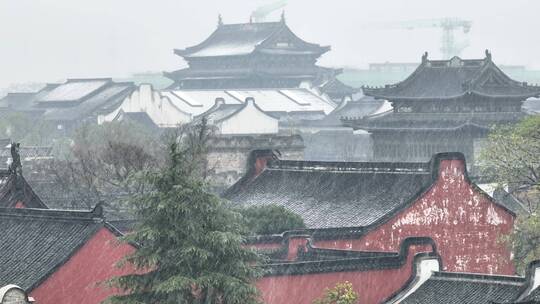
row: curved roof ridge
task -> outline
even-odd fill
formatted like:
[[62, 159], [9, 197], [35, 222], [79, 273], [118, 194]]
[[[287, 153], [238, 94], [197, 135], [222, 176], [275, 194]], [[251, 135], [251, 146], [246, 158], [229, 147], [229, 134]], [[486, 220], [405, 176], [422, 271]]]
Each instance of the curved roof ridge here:
[[181, 56], [188, 56], [193, 53], [197, 52], [201, 50], [205, 47], [212, 42], [215, 37], [223, 33], [228, 33], [234, 30], [258, 29], [259, 30], [263, 29], [270, 30], [274, 29], [274, 32], [268, 34], [263, 40], [264, 41], [274, 34], [276, 28], [277, 30], [284, 25], [282, 22], [266, 22], [262, 23], [246, 23], [228, 24], [224, 24], [219, 26], [204, 40], [198, 44], [188, 47], [184, 49], [174, 49], [174, 53]]
[[526, 277], [511, 275], [489, 274], [478, 273], [464, 272], [454, 272], [442, 271], [438, 271], [433, 273], [432, 278], [436, 280], [438, 279], [457, 280], [464, 280], [477, 282], [496, 283], [506, 282], [518, 285], [521, 285], [527, 281]]
[[275, 117], [269, 114], [260, 108], [253, 97], [247, 97], [245, 101], [237, 110], [230, 114], [216, 121], [222, 121], [227, 119], [239, 113], [245, 109], [247, 107], [251, 105], [260, 112], [264, 115], [270, 118], [275, 119], [277, 119]]
[[[434, 64], [443, 63], [449, 63], [454, 60], [457, 59], [458, 59], [462, 62], [473, 63], [484, 63], [486, 62], [485, 58], [479, 59], [464, 59], [459, 56], [456, 55], [448, 59], [435, 59], [437, 60], [426, 59], [426, 62], [430, 64], [436, 63]], [[443, 67], [441, 66], [433, 66], [436, 67]], [[451, 67], [453, 66], [449, 66], [447, 67]]]
[[[16, 207], [17, 203], [20, 202], [27, 208], [31, 208], [48, 209], [48, 207], [35, 192], [24, 177], [24, 175], [20, 175], [16, 176], [8, 170], [0, 169], [0, 206], [3, 208], [12, 208]], [[16, 184], [20, 183], [20, 185]]]
[[102, 208], [99, 204], [92, 210], [77, 210], [55, 209], [46, 209], [24, 208], [0, 208], [0, 217], [4, 216], [12, 218], [16, 217], [33, 218], [41, 218], [57, 220], [70, 220], [83, 221], [104, 222], [105, 220], [103, 216]]
[[72, 82], [76, 82], [93, 81], [100, 81], [113, 82], [113, 79], [110, 77], [97, 77], [95, 78], [67, 78], [65, 82], [64, 83]]
[[283, 22], [279, 21], [267, 21], [265, 22], [261, 22], [241, 23], [225, 23], [219, 26], [218, 28], [238, 27], [243, 26], [249, 25], [254, 26], [262, 26], [277, 25], [284, 24]]
[[287, 31], [289, 35], [296, 39], [306, 46], [312, 48], [320, 48], [322, 52], [323, 53], [331, 49], [330, 48], [329, 46], [323, 46], [319, 44], [309, 42], [301, 38], [293, 32], [287, 24], [283, 22], [278, 22], [283, 25], [282, 27], [278, 27], [277, 30], [270, 35], [257, 46], [262, 45], [268, 41], [269, 40], [280, 34], [284, 31]]
[[[463, 83], [464, 85], [468, 82], [472, 84], [473, 85], [466, 90], [470, 92], [472, 87], [476, 86], [477, 84], [476, 82], [478, 81], [483, 73], [490, 68], [495, 67], [496, 67], [494, 63], [490, 60], [486, 61], [484, 58], [483, 62], [484, 62], [482, 66], [478, 70], [474, 72], [470, 79], [466, 81]], [[497, 70], [503, 74], [502, 71], [497, 68]], [[511, 80], [508, 76], [507, 79]]]
[[318, 44], [308, 42], [300, 38], [289, 28], [285, 22], [273, 22], [226, 24], [220, 25], [204, 40], [199, 44], [183, 49], [175, 49], [174, 53], [183, 57], [217, 57], [226, 56], [247, 55], [256, 51], [267, 42], [285, 32], [292, 38], [298, 42], [294, 44], [308, 49], [312, 52], [316, 52], [321, 54], [331, 49], [327, 46], [321, 46]]
[[[448, 60], [427, 60], [427, 53], [422, 57], [422, 61], [416, 70], [402, 81], [377, 88], [364, 88], [366, 95], [381, 99], [398, 100], [447, 100], [461, 98], [468, 94], [498, 98], [502, 97], [523, 98], [540, 95], [540, 90], [523, 82], [514, 80], [495, 65], [491, 58], [491, 54], [487, 51], [485, 59], [465, 59], [455, 56]], [[488, 76], [499, 79], [492, 85], [485, 85], [481, 81], [485, 80]]]
[[[330, 249], [309, 249], [304, 253], [299, 253], [300, 256], [305, 255], [308, 259], [300, 259], [292, 261], [275, 261], [258, 266], [265, 270], [264, 276], [275, 276], [297, 274], [301, 274], [348, 271], [367, 271], [387, 269], [398, 269], [405, 266], [408, 256], [414, 254], [412, 265], [418, 259], [426, 256], [431, 257], [438, 258], [439, 255], [433, 241], [429, 238], [419, 237], [407, 238], [401, 243], [397, 252], [380, 252], [336, 250]], [[431, 245], [431, 250], [425, 252], [415, 253], [410, 250], [414, 245]], [[309, 258], [310, 251], [318, 250], [325, 251], [321, 256], [316, 256], [312, 259]], [[330, 258], [324, 258], [325, 253], [330, 253]], [[333, 254], [338, 254], [339, 258], [331, 258]]]
[[427, 65], [429, 61], [425, 61], [427, 62], [422, 62], [410, 75], [403, 80], [394, 84], [386, 85], [382, 88], [396, 88], [400, 86], [408, 83], [412, 81], [419, 76], [421, 72], [429, 66]]
[[493, 61], [489, 60], [488, 61], [485, 65], [485, 69], [486, 71], [489, 67], [490, 68], [494, 69], [497, 73], [497, 75], [502, 77], [506, 80], [516, 85], [523, 86], [524, 82], [522, 82], [515, 80], [511, 78], [498, 67]]
[[333, 170], [341, 172], [362, 172], [401, 173], [406, 173], [410, 172], [417, 173], [430, 173], [430, 162], [359, 162], [343, 162], [321, 161], [309, 161], [287, 160], [276, 160], [268, 163], [268, 169], [294, 170], [313, 171], [326, 171]]

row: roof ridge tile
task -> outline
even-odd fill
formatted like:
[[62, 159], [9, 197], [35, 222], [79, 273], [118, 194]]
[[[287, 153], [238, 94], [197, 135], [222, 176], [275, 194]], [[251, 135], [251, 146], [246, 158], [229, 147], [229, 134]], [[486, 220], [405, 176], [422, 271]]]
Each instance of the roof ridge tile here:
[[454, 272], [442, 271], [434, 272], [431, 278], [435, 280], [449, 280], [470, 281], [491, 283], [495, 282], [504, 283], [504, 282], [513, 283], [521, 285], [528, 280], [524, 277], [520, 276], [507, 275], [491, 274], [476, 273], [466, 272]]
[[93, 210], [75, 210], [53, 209], [18, 208], [0, 208], [0, 217], [8, 217], [39, 218], [55, 220], [65, 220], [103, 222], [105, 221], [102, 211], [102, 207], [98, 204]]

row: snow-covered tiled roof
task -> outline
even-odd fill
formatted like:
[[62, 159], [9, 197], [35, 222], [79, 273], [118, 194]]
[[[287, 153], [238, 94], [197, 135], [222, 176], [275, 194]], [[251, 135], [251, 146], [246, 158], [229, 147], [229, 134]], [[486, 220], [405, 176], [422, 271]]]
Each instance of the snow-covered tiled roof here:
[[38, 102], [48, 102], [71, 101], [76, 101], [82, 98], [87, 96], [92, 93], [106, 85], [112, 80], [108, 79], [70, 79], [65, 83], [58, 86], [36, 100]]
[[219, 56], [242, 55], [248, 54], [252, 53], [257, 45], [261, 43], [265, 39], [255, 39], [257, 40], [248, 41], [244, 43], [240, 43], [234, 44], [231, 43], [212, 46], [199, 51], [191, 55], [191, 57], [200, 57]]
[[278, 90], [280, 89], [260, 89], [238, 90], [187, 90], [161, 91], [162, 96], [168, 97], [174, 105], [184, 112], [189, 113], [195, 116], [204, 113], [214, 105], [217, 98], [223, 98], [225, 104], [241, 104], [249, 97], [254, 98], [260, 108], [266, 112], [287, 112], [310, 111], [323, 111], [325, 114], [331, 112], [336, 106], [334, 102], [324, 95], [317, 94], [317, 92], [302, 88]]
[[82, 102], [70, 107], [50, 108], [46, 110], [43, 116], [44, 120], [63, 121], [71, 121], [85, 118], [89, 115], [102, 107], [113, 104], [119, 104], [130, 94], [133, 89], [133, 85], [130, 83], [115, 83], [104, 88], [97, 92], [92, 92], [91, 96]]
[[200, 44], [181, 50], [175, 50], [176, 53], [184, 57], [191, 58], [231, 56], [247, 55], [252, 53], [267, 41], [278, 34], [283, 35], [288, 35], [288, 40], [293, 40], [282, 47], [276, 47], [276, 45], [264, 49], [264, 53], [283, 54], [308, 54], [321, 53], [329, 49], [329, 48], [306, 42], [295, 36], [284, 22], [273, 22], [231, 24], [221, 25], [205, 40]]
[[194, 116], [200, 115], [210, 109], [215, 103], [216, 98], [223, 98], [226, 104], [242, 104], [238, 100], [222, 91], [216, 90], [206, 90], [202, 91], [162, 91], [161, 94], [169, 99], [174, 106], [183, 112], [188, 113]]
[[279, 29], [281, 28], [282, 24], [277, 22], [272, 23], [264, 23], [242, 24], [225, 25], [218, 27], [214, 33], [205, 41], [200, 45], [194, 47], [189, 51], [189, 57], [229, 56], [232, 55], [243, 55], [252, 53], [258, 45], [267, 39]]

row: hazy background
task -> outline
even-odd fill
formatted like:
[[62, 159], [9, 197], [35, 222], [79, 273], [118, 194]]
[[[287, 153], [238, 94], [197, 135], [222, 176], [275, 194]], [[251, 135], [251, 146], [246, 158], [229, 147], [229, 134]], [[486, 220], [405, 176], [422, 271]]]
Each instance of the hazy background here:
[[[0, 0], [0, 88], [14, 83], [29, 82], [52, 82], [71, 77], [121, 77], [140, 72], [174, 70], [184, 65], [180, 57], [173, 55], [172, 48], [183, 48], [201, 42], [216, 28], [218, 12], [222, 14], [225, 23], [247, 22], [252, 11], [260, 5], [273, 1], [255, 0], [146, 0]], [[423, 51], [430, 51], [430, 58], [440, 58], [440, 29], [396, 30], [362, 30], [363, 25], [375, 22], [445, 17], [456, 17], [473, 20], [473, 25], [469, 37], [470, 45], [463, 53], [463, 58], [483, 58], [486, 47], [491, 50], [497, 64], [524, 64], [531, 68], [540, 68], [540, 1], [533, 0], [491, 1], [456, 0], [452, 1], [420, 0], [334, 0], [330, 1], [310, 0], [291, 0], [285, 9], [287, 22], [294, 32], [307, 41], [332, 46], [332, 51], [322, 56], [321, 64], [331, 66], [364, 67], [371, 62], [418, 62]], [[279, 20], [278, 11], [270, 19]]]

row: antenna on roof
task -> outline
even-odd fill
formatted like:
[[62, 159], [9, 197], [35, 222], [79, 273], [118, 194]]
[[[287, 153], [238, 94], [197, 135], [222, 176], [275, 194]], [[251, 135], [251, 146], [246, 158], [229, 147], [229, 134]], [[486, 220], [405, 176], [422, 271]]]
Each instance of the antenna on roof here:
[[218, 27], [222, 26], [223, 25], [223, 21], [222, 16], [221, 14], [218, 14]]

